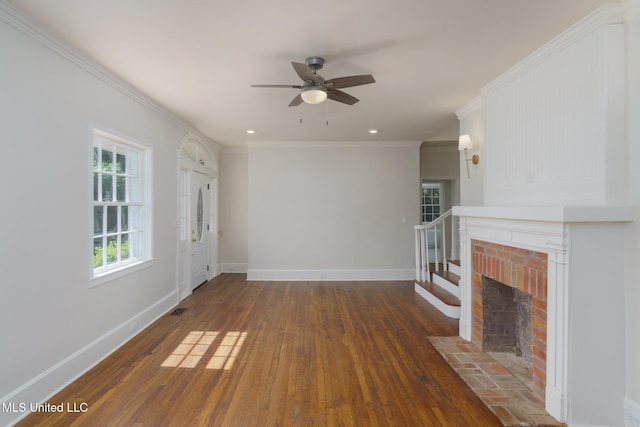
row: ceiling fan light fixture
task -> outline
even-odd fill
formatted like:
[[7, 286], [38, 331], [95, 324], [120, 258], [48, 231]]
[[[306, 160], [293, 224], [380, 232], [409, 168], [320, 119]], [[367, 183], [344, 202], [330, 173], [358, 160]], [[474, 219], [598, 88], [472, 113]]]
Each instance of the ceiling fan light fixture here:
[[327, 93], [326, 89], [320, 86], [313, 85], [311, 86], [303, 87], [302, 89], [301, 96], [303, 101], [309, 104], [319, 104], [323, 102], [327, 99]]
[[329, 99], [333, 101], [348, 105], [352, 105], [358, 102], [358, 99], [339, 89], [370, 84], [376, 82], [371, 74], [347, 76], [335, 78], [326, 81], [323, 77], [317, 74], [317, 71], [323, 67], [324, 59], [320, 57], [310, 57], [306, 59], [305, 63], [291, 62], [294, 70], [303, 82], [301, 85], [250, 85], [253, 87], [276, 88], [290, 88], [299, 89], [300, 91], [289, 103], [288, 107], [296, 107], [303, 103], [314, 104], [319, 104]]

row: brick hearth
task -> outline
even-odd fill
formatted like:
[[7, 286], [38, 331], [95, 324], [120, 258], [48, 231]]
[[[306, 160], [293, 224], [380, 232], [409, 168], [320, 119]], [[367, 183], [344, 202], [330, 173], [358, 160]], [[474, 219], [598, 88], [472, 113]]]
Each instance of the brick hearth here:
[[532, 322], [533, 344], [532, 354], [533, 384], [533, 394], [544, 401], [546, 381], [547, 320], [547, 254], [539, 252], [476, 240], [471, 240], [472, 270], [472, 340], [477, 346], [482, 346], [483, 334], [482, 277], [488, 277], [532, 296]]

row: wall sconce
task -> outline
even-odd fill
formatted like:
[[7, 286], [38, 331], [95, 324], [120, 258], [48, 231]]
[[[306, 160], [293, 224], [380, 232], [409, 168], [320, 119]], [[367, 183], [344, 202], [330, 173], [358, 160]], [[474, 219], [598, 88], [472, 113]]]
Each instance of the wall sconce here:
[[459, 140], [459, 144], [458, 148], [460, 152], [464, 150], [467, 169], [468, 178], [470, 178], [469, 165], [469, 160], [475, 165], [479, 163], [479, 155], [474, 153], [470, 159], [468, 156], [468, 150], [473, 147], [470, 136], [467, 134], [463, 135], [460, 135]]

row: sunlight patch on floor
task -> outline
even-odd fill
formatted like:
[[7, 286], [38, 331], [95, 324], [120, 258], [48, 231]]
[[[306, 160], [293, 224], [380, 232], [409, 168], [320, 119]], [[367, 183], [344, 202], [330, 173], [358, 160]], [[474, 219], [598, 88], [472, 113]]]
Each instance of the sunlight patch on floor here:
[[[162, 367], [185, 368], [195, 368], [219, 335], [219, 331], [191, 331], [161, 365]], [[238, 355], [248, 332], [238, 332], [232, 331], [225, 334], [212, 357], [206, 366], [206, 369], [220, 369], [229, 370], [233, 365]]]
[[172, 367], [191, 368], [195, 367], [218, 335], [218, 331], [191, 331], [177, 347], [169, 357], [163, 362], [161, 366], [166, 367]]
[[230, 370], [243, 344], [247, 334], [246, 332], [228, 332], [223, 339], [207, 366], [206, 369], [221, 369]]

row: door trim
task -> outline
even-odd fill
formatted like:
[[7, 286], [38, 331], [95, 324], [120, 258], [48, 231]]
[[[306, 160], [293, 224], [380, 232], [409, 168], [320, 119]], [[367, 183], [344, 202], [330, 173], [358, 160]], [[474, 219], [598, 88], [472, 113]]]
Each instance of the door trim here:
[[[189, 224], [190, 218], [189, 208], [190, 204], [189, 195], [191, 172], [197, 172], [209, 176], [210, 180], [210, 191], [211, 213], [209, 236], [209, 270], [207, 280], [211, 279], [219, 274], [219, 240], [218, 236], [219, 224], [219, 186], [217, 153], [207, 147], [205, 143], [193, 135], [190, 134], [184, 137], [177, 152], [177, 217], [171, 222], [176, 231], [177, 248], [176, 253], [176, 287], [179, 302], [191, 294], [191, 261]], [[196, 161], [192, 158], [185, 157], [183, 147], [188, 146], [192, 147], [196, 144], [200, 153], [204, 153], [207, 161]]]

